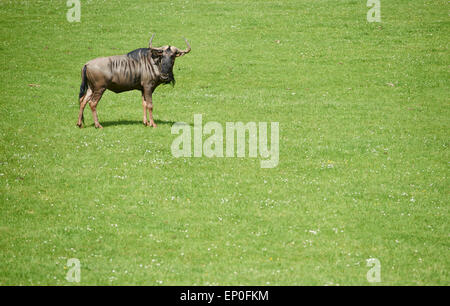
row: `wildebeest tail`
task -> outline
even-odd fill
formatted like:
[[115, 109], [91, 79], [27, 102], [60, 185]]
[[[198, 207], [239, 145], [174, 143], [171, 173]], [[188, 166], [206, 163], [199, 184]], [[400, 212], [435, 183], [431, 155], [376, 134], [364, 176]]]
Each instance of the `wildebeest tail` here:
[[82, 82], [80, 88], [79, 99], [80, 99], [85, 95], [88, 88], [86, 73], [86, 64], [83, 68], [82, 73]]

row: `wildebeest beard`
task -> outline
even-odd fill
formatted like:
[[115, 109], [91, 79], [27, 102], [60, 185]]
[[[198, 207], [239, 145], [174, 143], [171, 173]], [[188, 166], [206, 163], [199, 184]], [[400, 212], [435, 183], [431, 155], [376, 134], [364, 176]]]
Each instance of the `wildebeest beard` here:
[[162, 61], [161, 74], [160, 78], [162, 79], [163, 83], [163, 84], [167, 84], [171, 83], [173, 87], [175, 84], [175, 79], [173, 73], [173, 66], [170, 60], [171, 59], [167, 60], [163, 59]]

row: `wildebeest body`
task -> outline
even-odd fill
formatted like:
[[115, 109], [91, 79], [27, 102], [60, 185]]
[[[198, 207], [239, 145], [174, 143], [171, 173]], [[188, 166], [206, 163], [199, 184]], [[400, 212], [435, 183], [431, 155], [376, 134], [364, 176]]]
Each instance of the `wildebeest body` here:
[[[166, 46], [159, 48], [152, 48], [150, 39], [149, 48], [142, 48], [132, 51], [125, 55], [119, 55], [107, 57], [96, 58], [86, 63], [82, 71], [82, 83], [80, 87], [80, 111], [77, 125], [81, 128], [83, 119], [83, 109], [88, 102], [92, 111], [96, 127], [101, 128], [97, 118], [96, 107], [102, 95], [106, 89], [110, 90], [116, 93], [133, 90], [139, 90], [142, 92], [144, 116], [143, 121], [144, 125], [149, 125], [156, 126], [153, 120], [152, 112], [153, 108], [152, 99], [152, 94], [156, 87], [161, 84], [174, 83], [173, 68], [174, 62], [176, 57], [184, 55], [190, 51], [190, 46], [184, 51], [172, 46]], [[149, 111], [149, 117], [150, 121], [147, 121], [147, 111]]]

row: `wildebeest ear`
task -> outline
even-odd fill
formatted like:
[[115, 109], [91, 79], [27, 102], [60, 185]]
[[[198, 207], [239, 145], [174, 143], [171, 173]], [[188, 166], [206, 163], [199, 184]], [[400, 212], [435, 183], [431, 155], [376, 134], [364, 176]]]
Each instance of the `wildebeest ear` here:
[[153, 48], [155, 49], [151, 49], [152, 55], [157, 56], [162, 56], [163, 52], [164, 51], [159, 49]]

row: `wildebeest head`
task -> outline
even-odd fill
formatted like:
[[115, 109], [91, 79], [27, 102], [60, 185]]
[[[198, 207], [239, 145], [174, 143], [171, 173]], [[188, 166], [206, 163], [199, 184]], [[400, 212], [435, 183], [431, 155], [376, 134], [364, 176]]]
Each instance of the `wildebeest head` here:
[[165, 84], [172, 83], [173, 86], [175, 83], [173, 72], [173, 67], [175, 62], [175, 58], [186, 54], [190, 52], [191, 48], [187, 40], [185, 39], [187, 45], [187, 49], [181, 50], [173, 46], [165, 46], [158, 48], [152, 47], [152, 42], [154, 35], [153, 35], [149, 43], [149, 48], [151, 51], [153, 57], [159, 58], [161, 73], [160, 77]]

